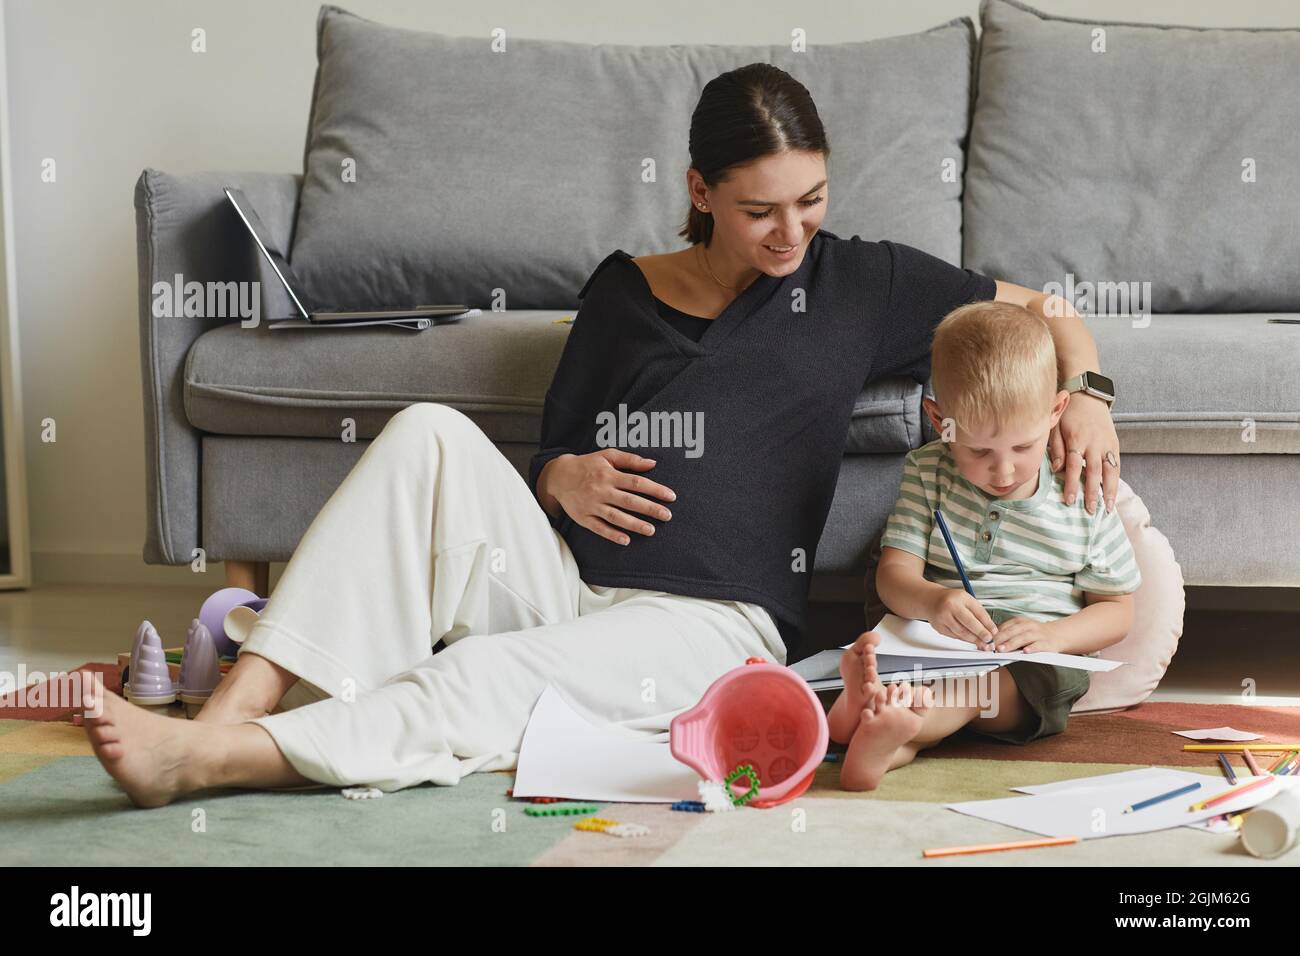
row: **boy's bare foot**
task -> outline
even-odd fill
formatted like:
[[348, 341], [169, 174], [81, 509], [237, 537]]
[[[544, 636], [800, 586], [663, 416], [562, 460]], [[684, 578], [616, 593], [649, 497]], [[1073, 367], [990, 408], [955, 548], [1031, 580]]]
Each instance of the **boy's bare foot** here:
[[828, 718], [830, 737], [839, 742], [847, 742], [859, 726], [861, 711], [867, 707], [874, 709], [876, 696], [884, 687], [878, 682], [875, 648], [880, 642], [880, 635], [874, 632], [865, 632], [841, 655], [840, 672], [845, 685], [843, 691], [834, 703]]
[[922, 686], [914, 691], [912, 684], [902, 683], [881, 689], [874, 701], [875, 707], [867, 706], [862, 709], [859, 724], [849, 744], [841, 770], [841, 788], [848, 790], [874, 790], [890, 767], [893, 756], [899, 747], [915, 737], [920, 730], [924, 716], [933, 704], [933, 691], [928, 687]]
[[[202, 787], [202, 781], [194, 754], [201, 752], [201, 743], [195, 736], [212, 733], [208, 729], [197, 727], [191, 722], [150, 713], [129, 703], [116, 694], [89, 681], [83, 692], [84, 726], [96, 756], [109, 774], [118, 782], [136, 806], [144, 808], [162, 807], [180, 795]], [[99, 716], [90, 716], [90, 712], [98, 709], [96, 701], [102, 695], [102, 711]]]

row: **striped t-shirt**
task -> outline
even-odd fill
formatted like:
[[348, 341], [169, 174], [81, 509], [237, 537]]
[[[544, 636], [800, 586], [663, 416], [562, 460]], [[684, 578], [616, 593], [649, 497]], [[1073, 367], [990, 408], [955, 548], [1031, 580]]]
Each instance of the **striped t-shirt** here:
[[1052, 472], [1046, 454], [1041, 463], [1037, 492], [1027, 499], [1008, 500], [992, 497], [962, 477], [946, 443], [938, 439], [908, 453], [898, 497], [880, 543], [918, 555], [926, 561], [924, 578], [948, 587], [963, 587], [932, 511], [942, 512], [975, 594], [997, 625], [1018, 616], [1047, 621], [1069, 616], [1086, 607], [1083, 593], [1122, 594], [1136, 590], [1141, 580], [1135, 557], [1118, 512], [1107, 512], [1103, 504], [1090, 516], [1085, 509], [1081, 490], [1073, 506], [1062, 502], [1062, 478]]

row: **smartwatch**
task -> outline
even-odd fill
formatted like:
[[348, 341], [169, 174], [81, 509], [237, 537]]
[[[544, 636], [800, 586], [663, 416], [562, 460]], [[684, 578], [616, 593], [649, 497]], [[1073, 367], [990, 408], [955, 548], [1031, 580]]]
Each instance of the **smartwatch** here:
[[1106, 402], [1108, 408], [1112, 405], [1115, 399], [1114, 385], [1111, 379], [1094, 371], [1085, 371], [1061, 384], [1060, 388], [1072, 393], [1081, 392], [1098, 398]]

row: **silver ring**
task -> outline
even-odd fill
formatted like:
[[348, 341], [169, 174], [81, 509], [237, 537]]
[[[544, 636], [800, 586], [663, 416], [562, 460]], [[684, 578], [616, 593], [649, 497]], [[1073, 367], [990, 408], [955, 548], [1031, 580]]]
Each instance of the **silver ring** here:
[[1108, 450], [1104, 457], [1104, 462], [1113, 467], [1118, 467], [1118, 462], [1112, 451]]
[[1068, 450], [1068, 454], [1076, 454], [1080, 456], [1080, 457], [1084, 457], [1083, 452], [1078, 449], [1072, 448]]

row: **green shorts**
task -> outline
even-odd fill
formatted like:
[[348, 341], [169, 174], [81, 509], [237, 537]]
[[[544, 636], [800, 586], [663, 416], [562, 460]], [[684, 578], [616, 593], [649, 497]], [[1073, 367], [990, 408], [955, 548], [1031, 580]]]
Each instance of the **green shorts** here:
[[1004, 666], [1027, 702], [1031, 713], [1024, 726], [1013, 732], [989, 732], [978, 729], [979, 719], [968, 725], [979, 734], [1009, 743], [1024, 744], [1036, 739], [1061, 733], [1066, 727], [1072, 705], [1086, 693], [1090, 684], [1090, 671], [1028, 661], [1017, 661]]

